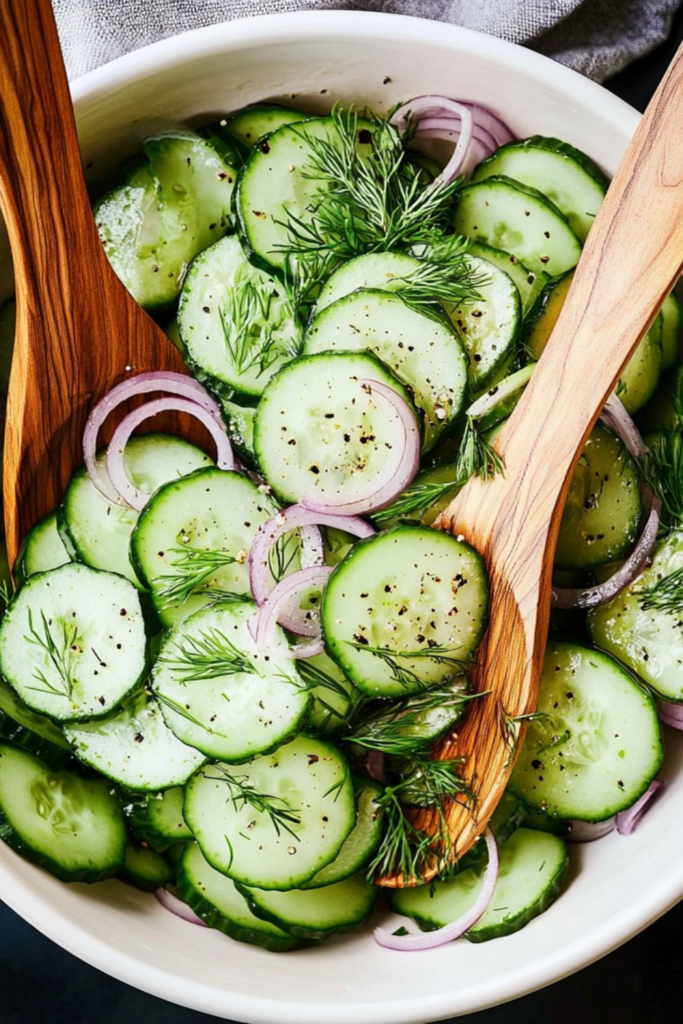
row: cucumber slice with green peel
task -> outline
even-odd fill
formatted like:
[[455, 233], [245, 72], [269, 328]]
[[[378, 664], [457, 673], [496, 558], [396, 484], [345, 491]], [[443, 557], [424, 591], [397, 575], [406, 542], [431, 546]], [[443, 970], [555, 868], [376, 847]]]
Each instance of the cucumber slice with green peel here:
[[157, 851], [129, 842], [126, 848], [124, 864], [117, 875], [121, 880], [141, 890], [150, 892], [175, 881], [175, 873], [166, 859]]
[[70, 771], [52, 772], [43, 762], [31, 754], [2, 744], [0, 748], [0, 838], [26, 859], [66, 882], [95, 882], [114, 875], [124, 864], [127, 837], [123, 815], [109, 783], [103, 780], [86, 780]]
[[[655, 394], [646, 407], [639, 411], [637, 415], [637, 423], [642, 433], [675, 428], [679, 423], [679, 419], [676, 406], [683, 398], [683, 365], [679, 364], [662, 378]], [[651, 444], [649, 440], [645, 443]]]
[[471, 180], [475, 182], [502, 175], [538, 190], [548, 197], [564, 215], [580, 240], [584, 241], [605, 195], [609, 181], [593, 161], [578, 149], [555, 138], [535, 136], [524, 140], [503, 145], [477, 167]]
[[261, 471], [274, 492], [286, 503], [309, 499], [342, 503], [369, 487], [375, 477], [382, 479], [386, 474], [387, 453], [396, 440], [395, 418], [386, 401], [374, 395], [372, 387], [362, 381], [378, 381], [392, 388], [409, 403], [407, 391], [377, 359], [368, 353], [327, 352], [299, 358], [280, 370], [267, 386], [256, 413], [254, 424], [254, 445]]
[[380, 843], [384, 824], [382, 811], [377, 801], [383, 790], [379, 784], [368, 779], [354, 777], [357, 813], [356, 824], [333, 861], [302, 886], [303, 890], [331, 885], [353, 875], [367, 864]]
[[662, 369], [669, 369], [677, 364], [681, 354], [681, 325], [682, 315], [681, 302], [673, 291], [664, 301], [660, 311], [662, 319]]
[[527, 316], [524, 335], [524, 346], [531, 358], [538, 359], [544, 350], [554, 328], [565, 300], [575, 272], [571, 270], [558, 278], [549, 281], [537, 297]]
[[306, 728], [309, 733], [320, 736], [331, 736], [343, 729], [348, 729], [350, 716], [355, 709], [361, 696], [355, 687], [346, 677], [339, 667], [325, 652], [313, 657], [300, 660], [298, 664], [299, 675], [310, 696], [311, 700]]
[[16, 302], [13, 297], [0, 306], [0, 395], [6, 395], [8, 391], [10, 370], [14, 345], [16, 318]]
[[185, 359], [186, 353], [185, 346], [180, 335], [177, 318], [175, 316], [165, 324], [163, 329], [167, 336], [177, 348], [184, 360]]
[[518, 257], [484, 243], [470, 240], [468, 250], [472, 256], [481, 258], [492, 264], [502, 271], [508, 274], [519, 291], [522, 307], [522, 312], [525, 317], [533, 305], [538, 295], [550, 278], [546, 272], [536, 273], [529, 270]]
[[[292, 242], [288, 221], [291, 216], [307, 224], [311, 223], [317, 197], [325, 186], [311, 174], [313, 151], [309, 140], [323, 140], [333, 143], [339, 138], [333, 117], [309, 118], [304, 122], [287, 124], [272, 132], [255, 148], [239, 174], [235, 197], [235, 206], [241, 238], [250, 260], [261, 267], [283, 269], [286, 264], [286, 251]], [[373, 125], [359, 118], [357, 126], [356, 147], [361, 156], [371, 154]]]
[[202, 854], [196, 843], [187, 845], [180, 859], [177, 870], [177, 886], [180, 897], [209, 927], [219, 930], [234, 940], [260, 946], [273, 952], [284, 952], [300, 948], [308, 944], [290, 935], [276, 925], [253, 914], [246, 899], [238, 889], [234, 881], [211, 867]]
[[654, 701], [624, 668], [609, 656], [573, 643], [551, 640], [545, 658], [538, 699], [539, 717], [529, 723], [524, 743], [511, 777], [508, 788], [533, 809], [563, 818], [587, 821], [602, 821], [631, 806], [645, 791], [661, 766], [663, 758], [662, 738]]
[[195, 256], [221, 237], [229, 230], [231, 196], [237, 175], [236, 170], [225, 162], [208, 142], [189, 130], [178, 130], [145, 140], [143, 160], [128, 173], [124, 182], [99, 200], [94, 209], [98, 230], [106, 253], [117, 275], [136, 300], [146, 309], [158, 309], [171, 305], [177, 298], [187, 266]]
[[[85, 467], [81, 467], [72, 477], [58, 514], [63, 536], [77, 558], [94, 568], [120, 573], [141, 590], [143, 584], [130, 561], [129, 552], [131, 538], [139, 513], [133, 509], [110, 502], [92, 484]], [[180, 438], [164, 434], [150, 434], [131, 438], [125, 449], [124, 464], [132, 483], [143, 492], [151, 494], [164, 484], [213, 464], [213, 460], [198, 448]], [[102, 451], [97, 455], [99, 465], [105, 465], [106, 451]]]
[[167, 725], [183, 744], [189, 744], [210, 757], [228, 760], [234, 764], [274, 749], [299, 730], [307, 713], [309, 700], [289, 651], [284, 632], [278, 628], [272, 644], [266, 650], [256, 644], [248, 624], [258, 608], [251, 601], [213, 605], [198, 612], [177, 626], [167, 635], [153, 669], [152, 686]]
[[[190, 615], [216, 600], [242, 599], [250, 595], [247, 555], [259, 527], [277, 513], [278, 508], [271, 498], [244, 474], [212, 468], [196, 471], [160, 488], [140, 515], [131, 538], [131, 557], [138, 573], [152, 592], [152, 601], [162, 623], [169, 626], [182, 621]], [[297, 535], [287, 535], [282, 544], [273, 554], [286, 550], [291, 569], [299, 568]]]
[[[500, 868], [492, 899], [486, 912], [464, 937], [473, 942], [481, 942], [513, 934], [549, 908], [562, 893], [568, 865], [567, 846], [560, 837], [519, 827], [500, 848]], [[391, 898], [391, 907], [397, 913], [410, 917], [424, 930], [440, 928], [457, 920], [475, 904], [482, 886], [486, 865], [485, 860], [467, 868], [445, 882], [437, 881], [433, 885], [395, 890]]]
[[[662, 698], [669, 701], [683, 701], [683, 675], [680, 670], [683, 659], [683, 610], [675, 595], [667, 600], [666, 588], [662, 593], [662, 582], [683, 570], [683, 531], [675, 530], [655, 545], [650, 566], [632, 584], [612, 600], [590, 611], [588, 621], [591, 637], [596, 645], [613, 656], [642, 679]], [[659, 584], [659, 602], [656, 590], [649, 594]]]
[[563, 837], [569, 836], [571, 832], [571, 821], [540, 811], [534, 811], [524, 807], [523, 819], [525, 827], [538, 831], [551, 833], [551, 834]]
[[0, 672], [29, 707], [58, 721], [73, 721], [104, 716], [116, 708], [144, 677], [146, 669], [146, 637], [138, 592], [124, 577], [71, 563], [53, 570], [30, 577], [12, 600], [0, 627]]
[[256, 461], [253, 436], [254, 428], [255, 407], [239, 404], [233, 401], [223, 398], [221, 402], [222, 413], [227, 429], [228, 436], [239, 457], [250, 465], [254, 465]]
[[246, 765], [235, 767], [221, 762], [200, 770], [187, 785], [184, 815], [204, 855], [211, 865], [242, 884], [263, 889], [283, 891], [296, 888], [309, 880], [335, 858], [356, 823], [355, 799], [349, 765], [343, 754], [330, 744], [307, 736], [300, 736], [269, 755], [258, 757]]
[[466, 676], [459, 676], [422, 694], [416, 695], [375, 708], [355, 721], [353, 732], [345, 738], [358, 750], [371, 749], [380, 750], [389, 755], [399, 756], [407, 748], [424, 747], [444, 736], [465, 716], [471, 696], [469, 682]]
[[25, 539], [20, 550], [15, 567], [15, 573], [18, 582], [22, 582], [34, 574], [51, 570], [69, 562], [70, 558], [59, 531], [57, 513], [53, 512], [41, 520], [34, 526]]
[[524, 367], [505, 378], [493, 386], [470, 405], [466, 412], [467, 419], [477, 431], [484, 432], [489, 430], [505, 420], [513, 411], [532, 375], [534, 367], [532, 363]]
[[472, 272], [485, 280], [477, 288], [481, 298], [456, 304], [446, 303], [445, 308], [465, 348], [468, 358], [468, 380], [471, 393], [477, 394], [486, 388], [515, 355], [522, 324], [522, 305], [519, 291], [508, 273], [482, 258], [470, 255], [467, 262]]
[[178, 312], [179, 329], [195, 376], [229, 399], [234, 392], [257, 398], [276, 371], [300, 352], [302, 333], [284, 286], [248, 261], [237, 238], [233, 236], [220, 240], [196, 258], [184, 281]]
[[616, 389], [616, 393], [629, 413], [633, 415], [645, 406], [655, 394], [662, 371], [662, 317], [660, 313], [655, 320], [639, 344], [621, 376]]
[[323, 630], [330, 654], [359, 689], [375, 697], [404, 697], [450, 680], [467, 665], [482, 637], [486, 625], [488, 606], [488, 582], [481, 558], [472, 547], [448, 534], [419, 526], [402, 525], [358, 543], [331, 575], [323, 597], [322, 614]]
[[463, 407], [467, 383], [467, 359], [463, 345], [450, 326], [407, 306], [399, 296], [376, 288], [357, 291], [334, 302], [313, 318], [307, 329], [303, 351], [304, 356], [333, 351], [369, 351], [379, 358], [409, 390], [417, 407], [423, 415], [424, 437], [423, 450], [428, 451], [451, 426]]
[[48, 717], [37, 714], [27, 707], [8, 684], [0, 677], [0, 740], [5, 741], [42, 759], [50, 768], [57, 769], [62, 767], [72, 759], [72, 751], [62, 729]]
[[315, 941], [322, 941], [330, 935], [348, 931], [365, 923], [369, 919], [379, 890], [366, 880], [363, 873], [358, 873], [335, 883], [313, 889], [296, 889], [283, 892], [259, 890], [238, 884], [238, 888], [247, 899], [250, 908], [254, 914], [268, 920], [298, 937]]
[[642, 496], [636, 465], [622, 441], [598, 423], [591, 433], [573, 472], [560, 525], [555, 557], [556, 567], [567, 570], [588, 570], [626, 555], [636, 540], [642, 517]]
[[258, 104], [246, 108], [224, 118], [225, 126], [235, 137], [248, 146], [253, 147], [260, 138], [284, 126], [309, 119], [311, 114], [274, 104]]
[[159, 851], [165, 851], [169, 846], [192, 838], [192, 834], [183, 816], [184, 789], [180, 786], [170, 788], [155, 794], [150, 793], [143, 796], [135, 795], [124, 803], [124, 809], [130, 829], [137, 839]]
[[399, 521], [414, 521], [430, 527], [447, 506], [460, 488], [460, 480], [456, 463], [449, 461], [440, 461], [435, 465], [419, 471], [412, 484], [390, 506], [373, 516], [374, 521], [384, 529], [397, 525]]
[[207, 760], [202, 753], [177, 739], [174, 733], [167, 727], [158, 702], [150, 698], [147, 692], [143, 691], [126, 703], [125, 707], [107, 719], [65, 726], [65, 734], [79, 760], [131, 791], [144, 792], [155, 792], [168, 787], [181, 785]]
[[314, 315], [316, 316], [333, 303], [357, 291], [371, 289], [375, 290], [400, 291], [405, 285], [405, 278], [420, 270], [423, 264], [419, 259], [403, 253], [389, 252], [387, 253], [367, 253], [342, 264], [329, 276], [322, 287], [315, 306]]
[[245, 146], [243, 142], [228, 128], [226, 118], [220, 119], [198, 129], [197, 134], [209, 144], [226, 164], [235, 170], [239, 170], [248, 154], [250, 147]]
[[538, 273], [545, 272], [554, 277], [564, 273], [577, 264], [581, 253], [581, 242], [562, 214], [542, 193], [503, 176], [496, 176], [464, 188], [460, 191], [452, 225], [457, 233], [508, 252], [520, 259], [531, 272]]
[[489, 822], [490, 827], [498, 844], [504, 844], [521, 824], [526, 820], [527, 813], [521, 800], [512, 793], [505, 790]]

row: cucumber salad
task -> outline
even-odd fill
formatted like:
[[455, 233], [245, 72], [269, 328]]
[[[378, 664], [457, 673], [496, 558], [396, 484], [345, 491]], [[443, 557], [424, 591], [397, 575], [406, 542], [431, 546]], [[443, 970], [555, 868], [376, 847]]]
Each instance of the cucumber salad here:
[[[469, 102], [422, 95], [384, 116], [340, 106], [323, 118], [275, 104], [253, 105], [196, 130], [178, 126], [145, 139], [142, 152], [94, 204], [98, 228], [110, 262], [135, 299], [162, 324], [185, 358], [189, 374], [120, 372], [109, 393], [91, 412], [83, 439], [84, 465], [73, 475], [59, 507], [30, 530], [7, 584], [0, 634], [0, 836], [14, 851], [67, 883], [117, 878], [151, 892], [177, 916], [271, 951], [290, 951], [364, 924], [389, 904], [406, 925], [374, 929], [378, 943], [396, 949], [424, 949], [462, 936], [475, 943], [511, 934], [548, 909], [567, 884], [571, 843], [631, 832], [662, 784], [663, 724], [683, 729], [683, 386], [679, 354], [680, 304], [669, 295], [610, 397], [573, 473], [556, 548], [552, 619], [536, 712], [520, 719], [500, 718], [510, 755], [506, 793], [471, 853], [456, 859], [445, 813], [453, 800], [478, 811], [462, 777], [462, 757], [434, 757], [476, 700], [494, 699], [473, 688], [470, 669], [487, 625], [488, 581], [482, 558], [464, 541], [439, 528], [439, 515], [467, 480], [506, 472], [495, 439], [523, 392], [551, 333], [608, 181], [589, 157], [555, 137], [517, 139], [494, 112]], [[194, 423], [203, 443], [153, 429], [156, 415], [171, 411]], [[5, 390], [15, 316], [11, 301], [0, 310]], [[436, 833], [419, 828], [426, 807], [438, 823]]]

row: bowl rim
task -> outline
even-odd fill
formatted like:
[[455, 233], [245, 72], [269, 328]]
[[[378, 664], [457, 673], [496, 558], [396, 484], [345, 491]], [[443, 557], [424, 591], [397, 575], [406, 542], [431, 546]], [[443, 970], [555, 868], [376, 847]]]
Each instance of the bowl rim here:
[[[342, 1006], [269, 998], [267, 993], [250, 996], [231, 994], [226, 1006], [226, 992], [209, 982], [175, 976], [161, 967], [138, 963], [132, 955], [113, 948], [65, 917], [41, 896], [28, 879], [15, 872], [10, 861], [0, 861], [0, 897], [29, 923], [72, 954], [100, 970], [159, 998], [221, 1017], [228, 1011], [232, 1018], [254, 1024], [321, 1024], [346, 1024], [351, 1014], [357, 1024], [414, 1024], [488, 1008], [529, 993], [582, 969], [623, 944], [674, 906], [683, 896], [683, 866], [656, 881], [646, 896], [637, 896], [600, 928], [557, 953], [550, 952], [512, 980], [490, 978], [485, 986], [433, 996], [421, 992], [413, 1001], [374, 1002], [362, 1001]], [[288, 41], [354, 39], [360, 34], [389, 41], [421, 42], [443, 49], [457, 48], [465, 42], [469, 51], [514, 71], [523, 63], [525, 77], [546, 85], [550, 74], [553, 87], [587, 108], [598, 103], [604, 115], [628, 135], [634, 131], [640, 117], [637, 111], [593, 81], [543, 55], [510, 42], [453, 24], [403, 15], [356, 11], [298, 11], [241, 18], [191, 30], [137, 49], [91, 71], [70, 83], [77, 116], [79, 105], [118, 88], [128, 87], [173, 63], [226, 52]]]

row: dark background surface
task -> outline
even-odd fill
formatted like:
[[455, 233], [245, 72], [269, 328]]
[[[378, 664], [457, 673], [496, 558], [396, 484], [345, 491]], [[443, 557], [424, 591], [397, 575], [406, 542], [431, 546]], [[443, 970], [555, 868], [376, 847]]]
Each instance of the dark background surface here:
[[[680, 951], [683, 932], [683, 903], [636, 938], [592, 966], [544, 990], [497, 1008], [458, 1019], [458, 1024], [532, 1024], [549, 1021], [559, 1024], [578, 1021], [584, 1024], [611, 1024], [616, 1021], [631, 1024], [680, 1024], [683, 1014], [680, 998]], [[207, 1024], [216, 1018], [168, 1004], [131, 988], [103, 974], [67, 954], [0, 903], [0, 1024], [31, 1024], [48, 1021], [52, 1024]], [[635, 107], [643, 111], [683, 36], [683, 9], [674, 20], [671, 40], [606, 83], [607, 87]]]

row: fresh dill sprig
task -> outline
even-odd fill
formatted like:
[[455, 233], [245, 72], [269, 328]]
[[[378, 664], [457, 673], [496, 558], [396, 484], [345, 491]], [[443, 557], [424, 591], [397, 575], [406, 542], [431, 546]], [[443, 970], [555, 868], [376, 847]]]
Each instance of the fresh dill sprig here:
[[453, 669], [455, 674], [461, 674], [467, 671], [471, 666], [470, 661], [458, 657], [453, 653], [453, 649], [436, 644], [415, 650], [398, 651], [388, 647], [380, 646], [375, 646], [357, 641], [345, 641], [352, 647], [378, 657], [390, 669], [392, 676], [400, 685], [425, 687], [424, 683], [417, 673], [406, 666], [400, 660], [428, 659], [438, 664], [447, 665]]
[[0, 584], [0, 614], [4, 614], [10, 602], [12, 595], [10, 586], [7, 580], [3, 580]]
[[189, 547], [168, 548], [171, 565], [179, 571], [173, 573], [160, 575], [155, 582], [160, 598], [178, 604], [183, 604], [205, 584], [220, 569], [235, 562], [237, 558], [226, 551], [212, 549], [208, 550]]
[[652, 444], [648, 454], [637, 461], [642, 476], [646, 483], [662, 502], [663, 507], [674, 524], [680, 524], [683, 519], [683, 410], [680, 398], [674, 402], [679, 422], [674, 428], [664, 430], [661, 437]]
[[380, 523], [390, 519], [414, 517], [420, 518], [435, 504], [448, 494], [456, 491], [460, 486], [460, 479], [454, 479], [441, 483], [435, 483], [415, 481], [388, 507], [373, 514], [373, 520]]
[[504, 461], [495, 449], [478, 430], [474, 424], [468, 419], [466, 423], [459, 449], [456, 464], [456, 473], [458, 478], [463, 484], [475, 475], [487, 480], [504, 471]]
[[675, 570], [659, 579], [656, 583], [639, 591], [637, 595], [638, 600], [644, 610], [655, 610], [662, 611], [679, 616], [683, 616], [683, 567]]
[[233, 644], [225, 634], [216, 628], [212, 627], [196, 636], [186, 636], [179, 640], [172, 641], [161, 653], [157, 662], [164, 665], [177, 676], [179, 682], [183, 683], [214, 679], [238, 673], [253, 673], [257, 671], [251, 660]]
[[430, 244], [420, 258], [420, 265], [406, 275], [392, 279], [392, 289], [410, 306], [424, 313], [424, 306], [440, 306], [445, 303], [455, 303], [481, 298], [477, 289], [488, 282], [486, 275], [473, 273], [467, 260], [468, 241], [460, 236], [450, 235]]
[[[346, 687], [318, 665], [314, 665], [310, 660], [303, 659], [298, 662], [298, 672], [304, 684], [301, 688], [309, 692], [316, 690], [315, 699], [325, 710], [327, 714], [327, 723], [334, 718], [348, 728], [351, 728], [352, 720], [366, 699], [362, 693], [353, 686]], [[329, 693], [330, 697], [335, 696], [341, 698], [343, 707], [347, 709], [346, 713], [324, 699], [323, 692]]]
[[[290, 304], [294, 313], [301, 321], [305, 322], [308, 310], [315, 302], [322, 284], [334, 270], [337, 262], [332, 253], [312, 251], [306, 254], [305, 259], [298, 258], [292, 253], [288, 253], [285, 258], [282, 281]], [[299, 355], [303, 346], [303, 332], [301, 332], [299, 350], [293, 355]]]
[[508, 751], [508, 756], [503, 770], [507, 770], [516, 758], [518, 748], [524, 723], [530, 722], [547, 717], [546, 713], [539, 711], [513, 716], [508, 713], [501, 702], [498, 709], [499, 721], [502, 736]]
[[220, 764], [215, 764], [212, 769], [219, 775], [204, 774], [205, 778], [225, 783], [228, 788], [228, 799], [238, 812], [248, 805], [258, 812], [268, 816], [279, 838], [283, 831], [298, 841], [299, 837], [295, 829], [301, 825], [300, 811], [291, 807], [284, 798], [259, 791], [249, 780], [249, 776], [236, 774]]
[[274, 293], [250, 280], [240, 280], [225, 288], [219, 312], [227, 353], [239, 375], [256, 371], [256, 376], [260, 377], [283, 355], [293, 357], [299, 354], [302, 339], [297, 337], [289, 344], [276, 334], [273, 324], [268, 323]]
[[291, 532], [280, 536], [271, 546], [268, 557], [270, 572], [276, 582], [280, 582], [287, 574], [294, 563], [299, 552], [299, 540], [297, 532]]
[[441, 713], [445, 723], [442, 733], [459, 718], [464, 705], [481, 694], [467, 693], [464, 686], [457, 689], [453, 686], [437, 686], [421, 694], [400, 700], [359, 722], [352, 733], [343, 738], [350, 743], [371, 750], [376, 750], [389, 756], [405, 758], [427, 753], [433, 745], [434, 737], [430, 731], [425, 737], [425, 724], [430, 714]]
[[60, 622], [62, 636], [56, 637], [44, 612], [40, 612], [42, 632], [34, 626], [32, 610], [28, 608], [28, 622], [29, 634], [24, 638], [27, 643], [40, 647], [46, 653], [62, 684], [61, 688], [51, 683], [41, 669], [34, 670], [33, 677], [42, 685], [38, 687], [28, 687], [31, 689], [70, 699], [76, 682], [75, 674], [74, 653], [82, 653], [78, 642], [78, 627]]

